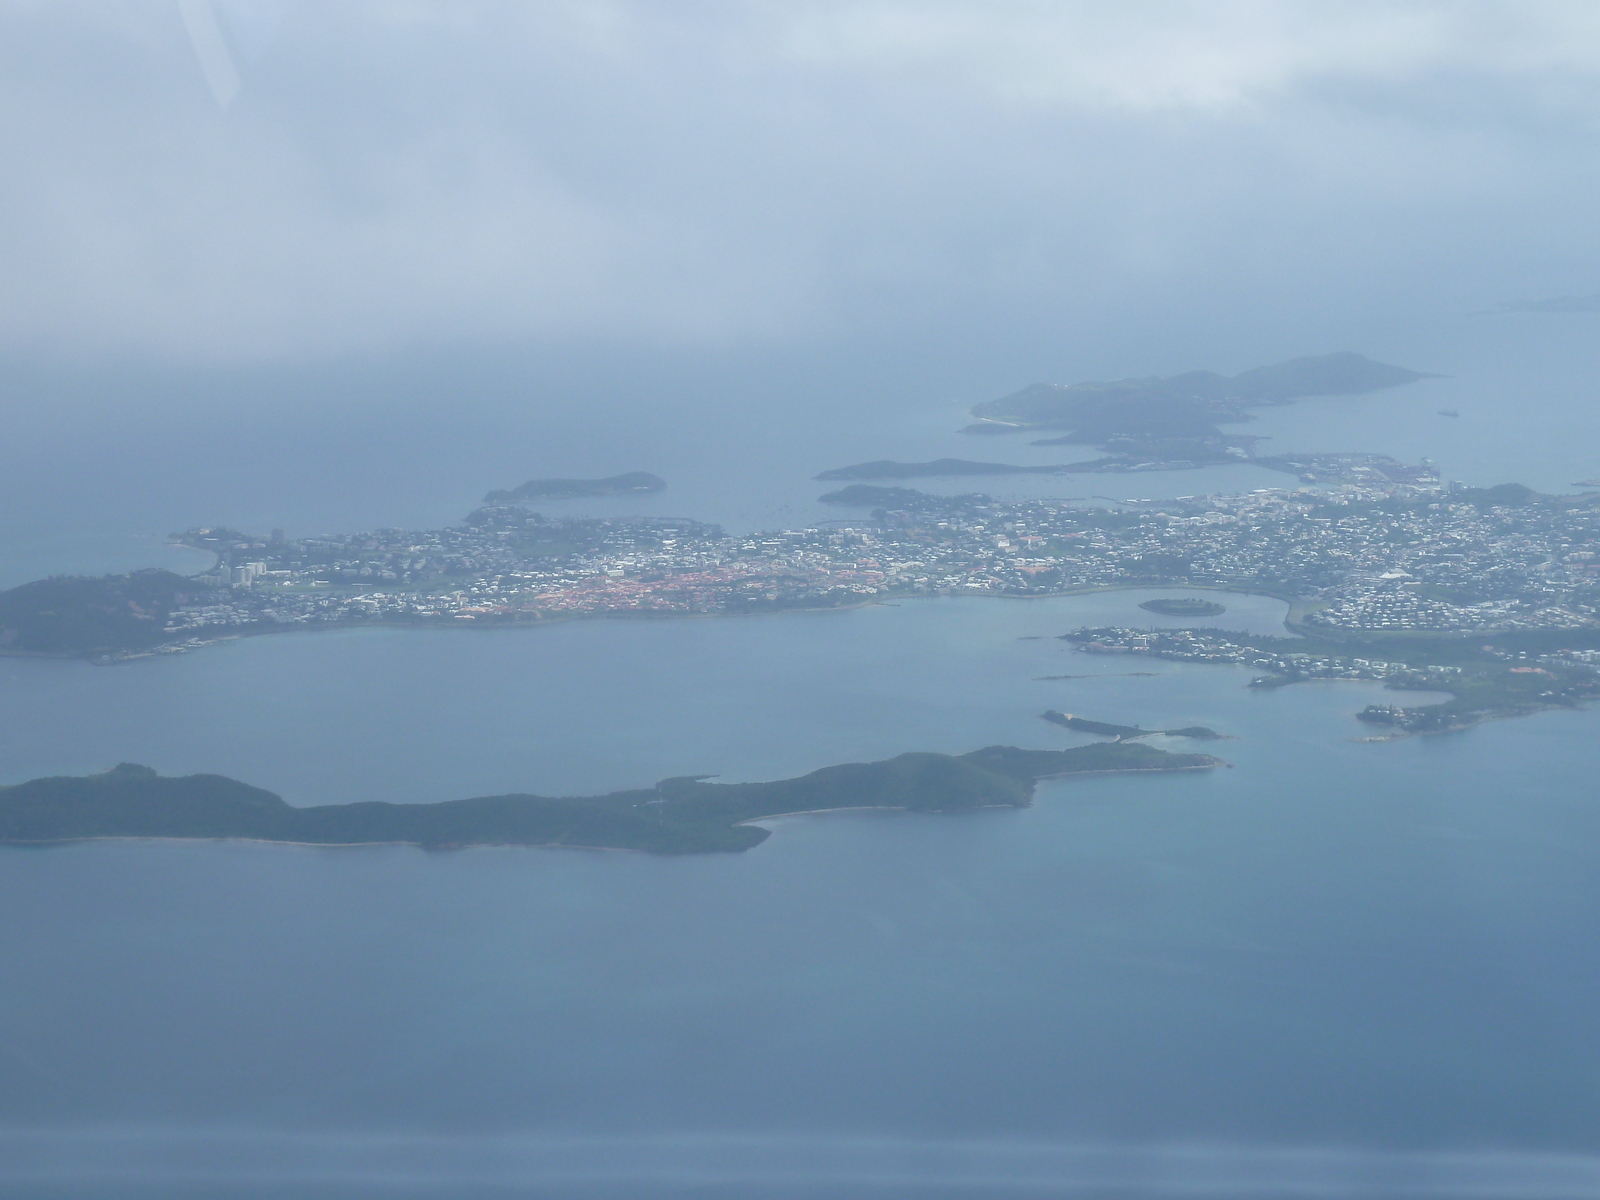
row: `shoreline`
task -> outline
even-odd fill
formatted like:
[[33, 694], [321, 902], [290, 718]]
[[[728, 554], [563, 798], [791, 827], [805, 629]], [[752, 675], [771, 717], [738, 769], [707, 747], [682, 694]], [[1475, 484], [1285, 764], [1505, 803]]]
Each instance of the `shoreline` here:
[[738, 612], [610, 611], [541, 616], [529, 619], [457, 621], [453, 618], [414, 620], [360, 620], [244, 628], [208, 637], [196, 635], [199, 645], [182, 649], [168, 649], [174, 642], [130, 652], [61, 652], [0, 649], [0, 658], [9, 657], [88, 662], [99, 667], [141, 659], [180, 655], [230, 640], [301, 633], [323, 633], [372, 628], [484, 631], [531, 628], [589, 620], [667, 620], [760, 618], [796, 613], [822, 613], [850, 611], [872, 607], [893, 607], [911, 601], [965, 598], [1033, 602], [1121, 591], [1179, 589], [1267, 597], [1290, 606], [1282, 624], [1293, 633], [1300, 633], [1295, 624], [1305, 602], [1285, 594], [1262, 589], [1212, 584], [1142, 582], [1094, 585], [1037, 595], [951, 591], [928, 594], [907, 594], [868, 598], [852, 603], [825, 605], [799, 605], [766, 611]]
[[1140, 767], [1108, 768], [1080, 771], [1071, 771], [1035, 777], [1038, 782], [1076, 778], [1093, 775], [1127, 774], [1134, 773], [1171, 773], [1212, 770], [1219, 766], [1231, 769], [1234, 765], [1217, 757], [1212, 763], [1162, 767]]
[[236, 843], [321, 849], [357, 849], [373, 847], [411, 847], [429, 851], [460, 850], [477, 848], [540, 849], [567, 849], [623, 853], [647, 853], [634, 847], [604, 846], [559, 842], [536, 843], [500, 842], [429, 844], [414, 841], [328, 842], [313, 842], [247, 837], [185, 837], [169, 835], [95, 835], [42, 839], [0, 839], [0, 847], [36, 847], [63, 846], [93, 842], [161, 842], [182, 844], [199, 843]]
[[[195, 639], [196, 645], [176, 648], [174, 642], [138, 651], [113, 653], [32, 651], [0, 647], [0, 657], [83, 662], [96, 666], [113, 666], [124, 662], [178, 655], [243, 638], [301, 633], [331, 633], [363, 629], [450, 630], [482, 631], [532, 628], [583, 621], [683, 620], [774, 617], [794, 613], [820, 614], [876, 607], [900, 607], [908, 602], [969, 598], [1006, 601], [1041, 601], [1124, 591], [1178, 590], [1262, 597], [1283, 603], [1288, 607], [1281, 624], [1290, 636], [1312, 637], [1335, 643], [1344, 640], [1324, 630], [1305, 630], [1302, 621], [1307, 614], [1321, 606], [1320, 602], [1269, 589], [1216, 583], [1138, 581], [1098, 584], [1035, 595], [947, 590], [934, 593], [872, 596], [848, 604], [800, 605], [762, 611], [732, 612], [687, 612], [636, 610], [549, 614], [526, 619], [457, 621], [453, 618], [346, 621], [252, 627]], [[1487, 714], [1465, 724], [1441, 730], [1406, 731], [1349, 740], [1364, 742], [1390, 741], [1427, 733], [1450, 733], [1490, 721], [1531, 715], [1563, 705], [1539, 705], [1522, 711]], [[1423, 634], [1355, 630], [1357, 637], [1427, 636]], [[1314, 680], [1286, 680], [1281, 686]], [[1460, 635], [1440, 632], [1439, 639]]]
[[[1401, 729], [1391, 733], [1349, 738], [1353, 743], [1374, 744], [1400, 741], [1415, 738], [1447, 735], [1466, 731], [1493, 721], [1516, 719], [1553, 711], [1585, 711], [1561, 704], [1546, 704], [1522, 710], [1484, 713], [1462, 724], [1436, 729], [1408, 730]], [[1345, 682], [1335, 680], [1327, 682]]]
[[[1139, 773], [1173, 773], [1212, 770], [1219, 766], [1231, 769], [1233, 765], [1225, 760], [1218, 759], [1211, 763], [1164, 767], [1140, 767], [1106, 768], [1078, 771], [1069, 771], [1035, 777], [1035, 783], [1047, 782], [1091, 776], [1115, 775]], [[820, 808], [773, 814], [735, 822], [736, 825], [747, 825], [785, 817], [848, 811], [917, 811], [902, 805], [851, 805], [834, 808]], [[1031, 807], [1032, 797], [1026, 805], [997, 804], [976, 806], [974, 810], [1018, 808]]]
[[[380, 846], [408, 846], [425, 851], [474, 850], [585, 850], [597, 853], [647, 854], [635, 846], [591, 846], [576, 842], [464, 842], [442, 843], [406, 842], [294, 842], [285, 838], [255, 837], [178, 837], [168, 834], [86, 834], [82, 837], [0, 838], [0, 850], [12, 845], [17, 848], [82, 845], [89, 842], [130, 842], [213, 843], [230, 842], [262, 846], [300, 846], [309, 850], [363, 850]], [[732, 823], [735, 829], [798, 816], [821, 816], [825, 813], [918, 813], [907, 805], [841, 805], [836, 808], [799, 808], [789, 813], [768, 813]], [[1184, 766], [1126, 766], [1093, 771], [1066, 771], [1038, 776], [1037, 783], [1076, 778], [1093, 774], [1175, 774], [1181, 771], [1210, 771], [1219, 766], [1233, 766], [1219, 758], [1218, 762]], [[1035, 805], [1031, 794], [1025, 805], [977, 805], [967, 811], [1021, 810]], [[931, 811], [927, 816], [953, 816], [943, 811]]]

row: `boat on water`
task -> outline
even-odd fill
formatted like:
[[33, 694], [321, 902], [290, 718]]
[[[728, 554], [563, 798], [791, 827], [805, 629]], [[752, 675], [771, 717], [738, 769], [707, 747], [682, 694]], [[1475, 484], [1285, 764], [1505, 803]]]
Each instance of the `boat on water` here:
[[1451, 418], [1459, 418], [1460, 414], [1458, 410], [1452, 409], [1441, 409], [1437, 411], [1439, 415]]

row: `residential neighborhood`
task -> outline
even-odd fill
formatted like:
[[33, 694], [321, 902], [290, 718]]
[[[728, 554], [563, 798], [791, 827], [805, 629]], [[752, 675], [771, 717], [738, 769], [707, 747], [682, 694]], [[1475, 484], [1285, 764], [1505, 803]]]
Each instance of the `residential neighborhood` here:
[[205, 601], [176, 607], [166, 627], [175, 640], [229, 629], [361, 621], [503, 622], [611, 614], [727, 614], [860, 603], [893, 596], [964, 594], [1039, 596], [1114, 586], [1172, 583], [1265, 591], [1296, 601], [1304, 627], [1338, 632], [1574, 629], [1596, 625], [1600, 601], [1600, 497], [1541, 497], [1515, 487], [1483, 490], [1385, 480], [1379, 483], [1278, 489], [1097, 507], [1080, 501], [999, 501], [976, 493], [950, 498], [919, 494], [916, 504], [828, 525], [741, 536], [688, 519], [547, 517], [512, 504], [480, 508], [459, 526], [431, 531], [384, 530], [288, 541], [279, 531], [264, 539], [216, 528], [189, 530], [182, 541], [218, 554]]

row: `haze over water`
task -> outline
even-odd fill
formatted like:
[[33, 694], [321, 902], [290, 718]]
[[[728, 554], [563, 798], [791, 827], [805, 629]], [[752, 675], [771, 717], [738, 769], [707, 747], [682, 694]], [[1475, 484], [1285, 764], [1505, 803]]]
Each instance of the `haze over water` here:
[[[1316, 1185], [1405, 1189], [1498, 1170], [1524, 1189], [1590, 1171], [1544, 1152], [1600, 1153], [1594, 1131], [1597, 1048], [1587, 1013], [1600, 961], [1594, 890], [1593, 713], [1548, 714], [1436, 739], [1361, 745], [1351, 714], [1383, 693], [1354, 683], [1248, 692], [1241, 670], [1085, 657], [1052, 636], [1083, 623], [1163, 624], [1129, 592], [1039, 601], [959, 599], [732, 620], [599, 621], [503, 632], [370, 630], [238, 640], [193, 655], [116, 665], [0, 659], [4, 778], [101, 769], [119, 760], [231, 774], [304, 803], [438, 799], [511, 790], [589, 793], [688, 772], [763, 779], [920, 748], [959, 752], [996, 742], [1046, 747], [1080, 740], [1037, 719], [1046, 706], [1154, 728], [1206, 723], [1240, 738], [1217, 746], [1234, 768], [1196, 777], [1110, 777], [1043, 786], [1032, 809], [959, 818], [844, 815], [784, 819], [756, 852], [729, 858], [496, 850], [431, 855], [407, 848], [324, 851], [248, 845], [107, 844], [4, 853], [4, 1108], [18, 1195], [346, 1195], [401, 1175], [449, 1195], [491, 1195], [509, 1186], [570, 1195], [992, 1194], [995, 1189], [1143, 1190], [1157, 1178], [1279, 1195]], [[1385, 406], [1404, 437], [1439, 440], [1501, 479], [1502, 424], [1438, 418], [1445, 383], [1432, 394], [1305, 402], [1262, 419], [1280, 438], [1372, 435], [1349, 409]], [[814, 440], [815, 464], [939, 453], [949, 408]], [[782, 457], [729, 435], [677, 450], [733, 512], [760, 495], [736, 463]], [[1227, 627], [1275, 630], [1281, 603], [1225, 595]], [[384, 478], [382, 443], [344, 445], [345, 477]], [[1197, 491], [1193, 473], [1113, 479], [1147, 495]], [[1507, 1163], [1425, 1156], [1513, 1146]], [[483, 439], [499, 484], [517, 479], [504, 448]], [[434, 427], [437, 441], [464, 436], [452, 416]], [[785, 482], [801, 498], [823, 485]]]
[[[1352, 711], [1382, 694], [1366, 684], [1246, 691], [1243, 670], [1099, 659], [1019, 636], [1125, 614], [1138, 593], [1037, 603], [965, 600], [734, 621], [598, 622], [493, 635], [375, 631], [256, 639], [206, 655], [105, 668], [30, 662], [6, 673], [7, 727], [22, 725], [32, 697], [44, 745], [66, 711], [84, 721], [76, 746], [114, 758], [136, 743], [167, 770], [224, 769], [315, 802], [320, 771], [348, 798], [430, 799], [523, 781], [554, 791], [646, 782], [656, 768], [764, 776], [912, 747], [962, 750], [994, 739], [1046, 747], [1074, 741], [1036, 718], [1049, 705], [1155, 726], [1203, 720], [1240, 738], [1218, 746], [1235, 767], [1203, 776], [1105, 777], [1044, 786], [1032, 809], [955, 818], [839, 814], [785, 819], [754, 853], [677, 859], [574, 851], [313, 850], [254, 845], [98, 844], [5, 854], [6, 1117], [61, 1141], [14, 1135], [20, 1157], [89, 1180], [129, 1128], [155, 1131], [133, 1158], [153, 1172], [193, 1169], [195, 1136], [218, 1185], [269, 1195], [272, 1171], [331, 1187], [340, 1171], [372, 1183], [399, 1161], [417, 1161], [473, 1192], [505, 1177], [560, 1182], [560, 1163], [605, 1177], [618, 1156], [603, 1143], [554, 1153], [540, 1141], [654, 1134], [666, 1145], [633, 1149], [667, 1176], [759, 1182], [797, 1160], [844, 1155], [858, 1186], [893, 1162], [930, 1185], [917, 1142], [1044, 1142], [1068, 1172], [1072, 1145], [1206, 1143], [1422, 1150], [1490, 1145], [1594, 1151], [1595, 1045], [1586, 999], [1599, 966], [1591, 865], [1600, 827], [1587, 796], [1593, 740], [1585, 712], [1494, 724], [1455, 738], [1358, 745]], [[136, 737], [115, 724], [133, 678], [142, 710]], [[1002, 1178], [1037, 1168], [992, 1147]], [[1238, 1149], [1224, 1176], [1263, 1169]], [[594, 674], [597, 647], [628, 669]], [[199, 696], [224, 710], [209, 723], [194, 715]]]
[[[231, 775], [304, 804], [633, 788], [676, 773], [763, 780], [907, 751], [1074, 744], [1044, 708], [1151, 727], [1214, 726], [1228, 770], [1043, 784], [1032, 808], [957, 816], [857, 813], [785, 817], [753, 852], [673, 858], [579, 851], [137, 843], [0, 850], [0, 1192], [30, 1199], [435, 1197], [1600, 1196], [1598, 712], [1547, 713], [1445, 736], [1369, 745], [1351, 714], [1391, 695], [1354, 682], [1249, 691], [1243, 670], [1081, 655], [1054, 636], [1082, 623], [1164, 624], [1127, 592], [1023, 602], [965, 597], [734, 620], [594, 621], [506, 631], [371, 629], [248, 639], [112, 666], [0, 657], [0, 784], [130, 762]], [[659, 473], [664, 493], [544, 504], [547, 514], [692, 516], [741, 533], [863, 516], [819, 503], [819, 471], [876, 458], [1063, 463], [1095, 451], [957, 434], [970, 406], [1031, 384], [1246, 368], [1341, 349], [1445, 377], [1367, 396], [1300, 400], [1235, 428], [1271, 451], [1375, 452], [1436, 461], [1444, 478], [1561, 492], [1600, 475], [1600, 313], [1482, 314], [1485, 308], [1600, 289], [1593, 117], [1600, 79], [1593, 7], [1568, 3], [952, 3], [299, 5], [290, 0], [184, 0], [184, 4], [14, 5], [0, 13], [0, 140], [14, 169], [0, 175], [0, 587], [58, 574], [207, 566], [167, 535], [197, 525], [320, 533], [457, 523], [490, 491], [537, 477]], [[1130, 500], [1295, 485], [1249, 465], [1163, 474], [912, 480], [930, 492]], [[1272, 632], [1284, 605], [1230, 594], [1218, 626]]]
[[[433, 528], [459, 522], [489, 491], [538, 477], [653, 471], [670, 485], [654, 496], [544, 502], [547, 514], [691, 516], [743, 533], [865, 516], [861, 510], [818, 504], [816, 497], [841, 485], [811, 479], [823, 470], [877, 458], [922, 461], [945, 457], [1039, 465], [1096, 457], [1089, 446], [1032, 447], [1027, 437], [960, 435], [970, 405], [1036, 382], [1164, 374], [1202, 367], [1231, 373], [1281, 357], [1345, 348], [1448, 377], [1370, 396], [1314, 399], [1264, 411], [1235, 430], [1269, 438], [1259, 452], [1366, 451], [1437, 460], [1444, 475], [1481, 486], [1513, 480], [1556, 493], [1600, 472], [1600, 409], [1593, 391], [1600, 367], [1593, 314], [1468, 317], [1454, 313], [1383, 332], [1252, 328], [1176, 349], [1123, 330], [1113, 344], [1086, 346], [1051, 333], [1027, 344], [978, 331], [961, 351], [908, 340], [867, 351], [845, 344], [816, 351], [687, 356], [657, 353], [588, 362], [541, 349], [299, 369], [19, 371], [10, 387], [29, 403], [17, 436], [0, 445], [0, 581], [10, 585], [57, 572], [98, 572], [161, 564], [189, 572], [207, 565], [192, 550], [162, 546], [170, 532], [215, 523], [258, 533], [281, 527], [292, 537], [384, 527]], [[925, 492], [1074, 497], [1161, 497], [1297, 485], [1291, 475], [1246, 466], [1116, 475], [937, 478], [907, 481]]]

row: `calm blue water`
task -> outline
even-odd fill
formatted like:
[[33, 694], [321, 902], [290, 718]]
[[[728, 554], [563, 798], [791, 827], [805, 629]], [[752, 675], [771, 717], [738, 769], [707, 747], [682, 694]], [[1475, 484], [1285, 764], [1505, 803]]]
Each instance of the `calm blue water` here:
[[[1354, 711], [1381, 693], [1354, 683], [1248, 692], [1244, 670], [1098, 659], [1028, 636], [1135, 613], [1136, 592], [1031, 603], [974, 599], [737, 621], [599, 622], [494, 634], [369, 631], [240, 641], [207, 654], [100, 669], [61, 663], [8, 662], [3, 697], [8, 778], [135, 757], [170, 770], [223, 769], [304, 802], [365, 798], [430, 799], [512, 787], [557, 791], [633, 785], [676, 770], [759, 778], [913, 747], [961, 751], [994, 740], [1049, 747], [1075, 738], [1036, 719], [1047, 705], [1151, 726], [1202, 721], [1238, 737], [1218, 746], [1235, 767], [1200, 776], [1098, 778], [1045, 786], [1032, 809], [955, 818], [860, 814], [778, 820], [769, 843], [744, 856], [673, 859], [563, 851], [312, 850], [250, 845], [105, 844], [4, 853], [0, 873], [1, 1126], [13, 1161], [96, 1194], [162, 1194], [187, 1178], [199, 1194], [324, 1195], [384, 1186], [396, 1170], [455, 1196], [532, 1186], [583, 1195], [742, 1194], [771, 1184], [866, 1196], [968, 1180], [960, 1194], [1150, 1178], [1382, 1178], [1442, 1170], [1410, 1155], [1440, 1149], [1594, 1150], [1599, 1050], [1591, 1016], [1600, 962], [1591, 714], [1548, 715], [1439, 739], [1358, 745]], [[1282, 607], [1264, 599], [1224, 597], [1239, 622], [1269, 628]], [[1504, 1168], [1523, 1183], [1554, 1167], [1531, 1157]], [[1301, 1160], [1305, 1147], [1362, 1148], [1356, 1158]]]
[[[581, 795], [648, 784], [671, 775], [715, 773], [734, 779], [780, 778], [843, 761], [886, 757], [914, 747], [958, 752], [1017, 738], [1044, 745], [1084, 740], [1036, 719], [1047, 708], [1099, 713], [1156, 728], [1200, 723], [1218, 674], [1208, 669], [1080, 655], [1052, 635], [1086, 624], [1182, 624], [1138, 609], [1139, 600], [1171, 591], [1131, 591], [1041, 600], [954, 598], [766, 618], [584, 621], [543, 628], [494, 631], [375, 629], [240, 639], [192, 654], [106, 666], [0, 657], [0, 728], [30, 732], [0, 743], [0, 779], [93, 771], [131, 758], [170, 773], [213, 771], [245, 778], [303, 804], [375, 799], [422, 801], [512, 790]], [[1238, 627], [1280, 631], [1284, 604], [1261, 596], [1221, 595]], [[1259, 708], [1260, 695], [1230, 691], [1231, 701]], [[1093, 675], [1079, 680], [1035, 681], [1038, 675]]]
[[[0, 1188], [8, 1197], [1600, 1195], [1596, 718], [1591, 712], [1496, 723], [1459, 735], [1386, 744], [1355, 743], [1354, 712], [1385, 693], [1361, 684], [1245, 689], [1247, 671], [1082, 656], [1051, 636], [1081, 623], [1167, 623], [1134, 607], [1148, 592], [1030, 602], [954, 599], [763, 619], [572, 623], [543, 630], [371, 630], [233, 641], [187, 656], [109, 667], [0, 658], [0, 780], [101, 769], [121, 759], [171, 772], [220, 771], [312, 803], [634, 787], [674, 773], [771, 778], [912, 749], [963, 751], [996, 741], [1044, 747], [1082, 740], [1037, 718], [1047, 706], [1146, 727], [1206, 723], [1238, 739], [1211, 746], [1235, 765], [1203, 776], [1105, 777], [1043, 786], [1032, 809], [965, 816], [839, 814], [774, 822], [775, 836], [743, 856], [660, 859], [625, 853], [116, 843], [0, 852]], [[781, 523], [819, 490], [804, 477], [867, 457], [966, 456], [1022, 459], [1007, 439], [955, 441], [955, 385], [930, 404], [925, 377], [841, 431], [806, 411], [802, 378], [764, 427], [719, 427], [706, 406], [699, 440], [646, 413], [601, 453], [592, 428], [487, 405], [444, 425], [402, 412], [361, 442], [330, 417], [200, 428], [176, 422], [81, 447], [67, 471], [68, 424], [7, 448], [6, 570], [119, 569], [167, 529], [205, 519], [313, 531], [454, 519], [483, 488], [562, 468], [663, 470], [684, 513], [750, 524]], [[1595, 474], [1581, 330], [1494, 333], [1556, 363], [1513, 397], [1514, 372], [1468, 337], [1439, 335], [1437, 360], [1367, 345], [1371, 353], [1457, 374], [1363, 419], [1357, 409], [1299, 404], [1259, 423], [1287, 446], [1435, 453], [1448, 475], [1546, 485]], [[1227, 595], [1220, 624], [1269, 631], [1282, 605]]]

